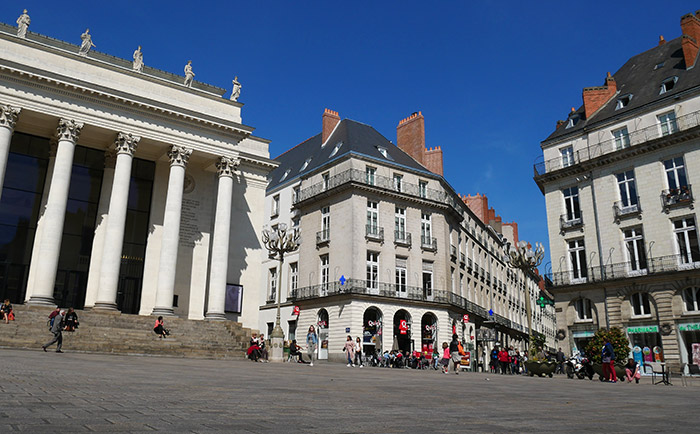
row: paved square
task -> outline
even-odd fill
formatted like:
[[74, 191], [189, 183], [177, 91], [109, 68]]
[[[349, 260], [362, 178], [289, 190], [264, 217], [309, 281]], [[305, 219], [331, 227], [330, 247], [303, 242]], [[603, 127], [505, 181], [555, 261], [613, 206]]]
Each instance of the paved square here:
[[438, 372], [376, 368], [353, 369], [337, 364], [318, 364], [313, 367], [297, 364], [263, 364], [240, 360], [208, 360], [70, 353], [12, 350], [1, 349], [2, 377], [0, 381], [0, 432], [197, 432], [257, 433], [262, 432], [396, 432], [580, 432], [696, 432], [700, 417], [698, 410], [700, 383], [694, 382], [688, 387], [681, 386], [679, 378], [674, 386], [651, 385], [648, 377], [640, 384], [610, 384], [584, 380], [567, 380], [564, 375], [551, 379], [469, 373], [443, 375]]

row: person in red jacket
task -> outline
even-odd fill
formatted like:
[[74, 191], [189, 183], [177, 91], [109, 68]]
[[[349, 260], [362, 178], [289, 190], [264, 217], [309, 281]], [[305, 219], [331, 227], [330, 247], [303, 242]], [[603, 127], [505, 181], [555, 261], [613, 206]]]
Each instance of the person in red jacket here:
[[502, 348], [498, 353], [498, 359], [500, 367], [501, 373], [501, 375], [506, 374], [508, 367], [509, 361], [509, 357], [508, 352], [504, 349], [506, 348]]

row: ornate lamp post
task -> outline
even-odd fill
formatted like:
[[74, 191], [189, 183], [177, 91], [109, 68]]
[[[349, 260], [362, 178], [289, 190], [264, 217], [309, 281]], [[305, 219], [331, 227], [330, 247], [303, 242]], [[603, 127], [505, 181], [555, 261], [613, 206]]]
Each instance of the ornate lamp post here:
[[280, 264], [278, 272], [276, 324], [270, 336], [272, 349], [270, 357], [272, 362], [283, 362], [283, 347], [284, 333], [280, 325], [281, 317], [280, 313], [281, 295], [281, 282], [283, 262], [285, 253], [295, 252], [299, 246], [299, 232], [297, 228], [289, 231], [286, 224], [282, 223], [275, 229], [264, 229], [262, 235], [262, 239], [265, 246], [269, 252], [269, 258], [273, 259], [277, 258]]
[[[517, 247], [511, 245], [507, 254], [506, 261], [511, 268], [519, 269], [526, 275], [530, 271], [540, 265], [544, 257], [544, 248], [541, 243], [536, 243], [534, 251], [531, 245], [525, 241], [520, 241]], [[532, 336], [530, 292], [526, 285], [525, 291], [526, 299], [526, 309], [529, 335]]]

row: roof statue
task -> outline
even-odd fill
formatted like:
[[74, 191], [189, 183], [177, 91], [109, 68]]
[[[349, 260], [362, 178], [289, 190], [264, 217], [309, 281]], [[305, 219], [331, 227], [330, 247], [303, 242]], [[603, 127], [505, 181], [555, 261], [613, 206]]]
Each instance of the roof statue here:
[[31, 21], [26, 9], [24, 9], [23, 13], [19, 17], [16, 22], [18, 27], [17, 36], [21, 38], [25, 38], [28, 28], [29, 24], [30, 26]]
[[185, 66], [184, 68], [185, 78], [184, 85], [187, 87], [191, 87], [193, 80], [195, 76], [194, 72], [193, 72], [191, 64], [192, 62], [190, 59]]
[[92, 41], [91, 35], [89, 33], [89, 27], [81, 36], [82, 42], [78, 54], [82, 56], [87, 56], [91, 48], [96, 46]]
[[233, 83], [233, 88], [232, 93], [230, 99], [232, 101], [237, 101], [240, 96], [242, 86], [241, 85], [239, 81], [238, 83], [237, 76], [235, 76], [235, 77], [232, 83]]
[[141, 50], [142, 47], [139, 44], [138, 49], [134, 51], [133, 56], [133, 70], [138, 72], [142, 72], [144, 65], [143, 58], [143, 54]]

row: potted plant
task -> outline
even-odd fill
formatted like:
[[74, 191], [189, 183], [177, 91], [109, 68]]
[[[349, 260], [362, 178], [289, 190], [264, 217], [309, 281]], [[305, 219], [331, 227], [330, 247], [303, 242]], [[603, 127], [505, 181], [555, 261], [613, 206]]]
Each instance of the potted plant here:
[[602, 353], [602, 349], [607, 339], [612, 345], [616, 356], [615, 365], [615, 371], [618, 379], [624, 378], [625, 374], [624, 365], [629, 354], [629, 340], [620, 328], [615, 327], [608, 329], [602, 328], [595, 332], [594, 336], [591, 340], [586, 348], [586, 353], [591, 361], [595, 372], [599, 375], [599, 379], [603, 382]]
[[543, 350], [546, 338], [543, 334], [534, 331], [530, 338], [530, 343], [527, 362], [525, 362], [525, 366], [530, 376], [537, 375], [541, 377], [547, 375], [551, 378], [556, 369], [557, 364], [552, 361], [548, 361], [545, 356]]

